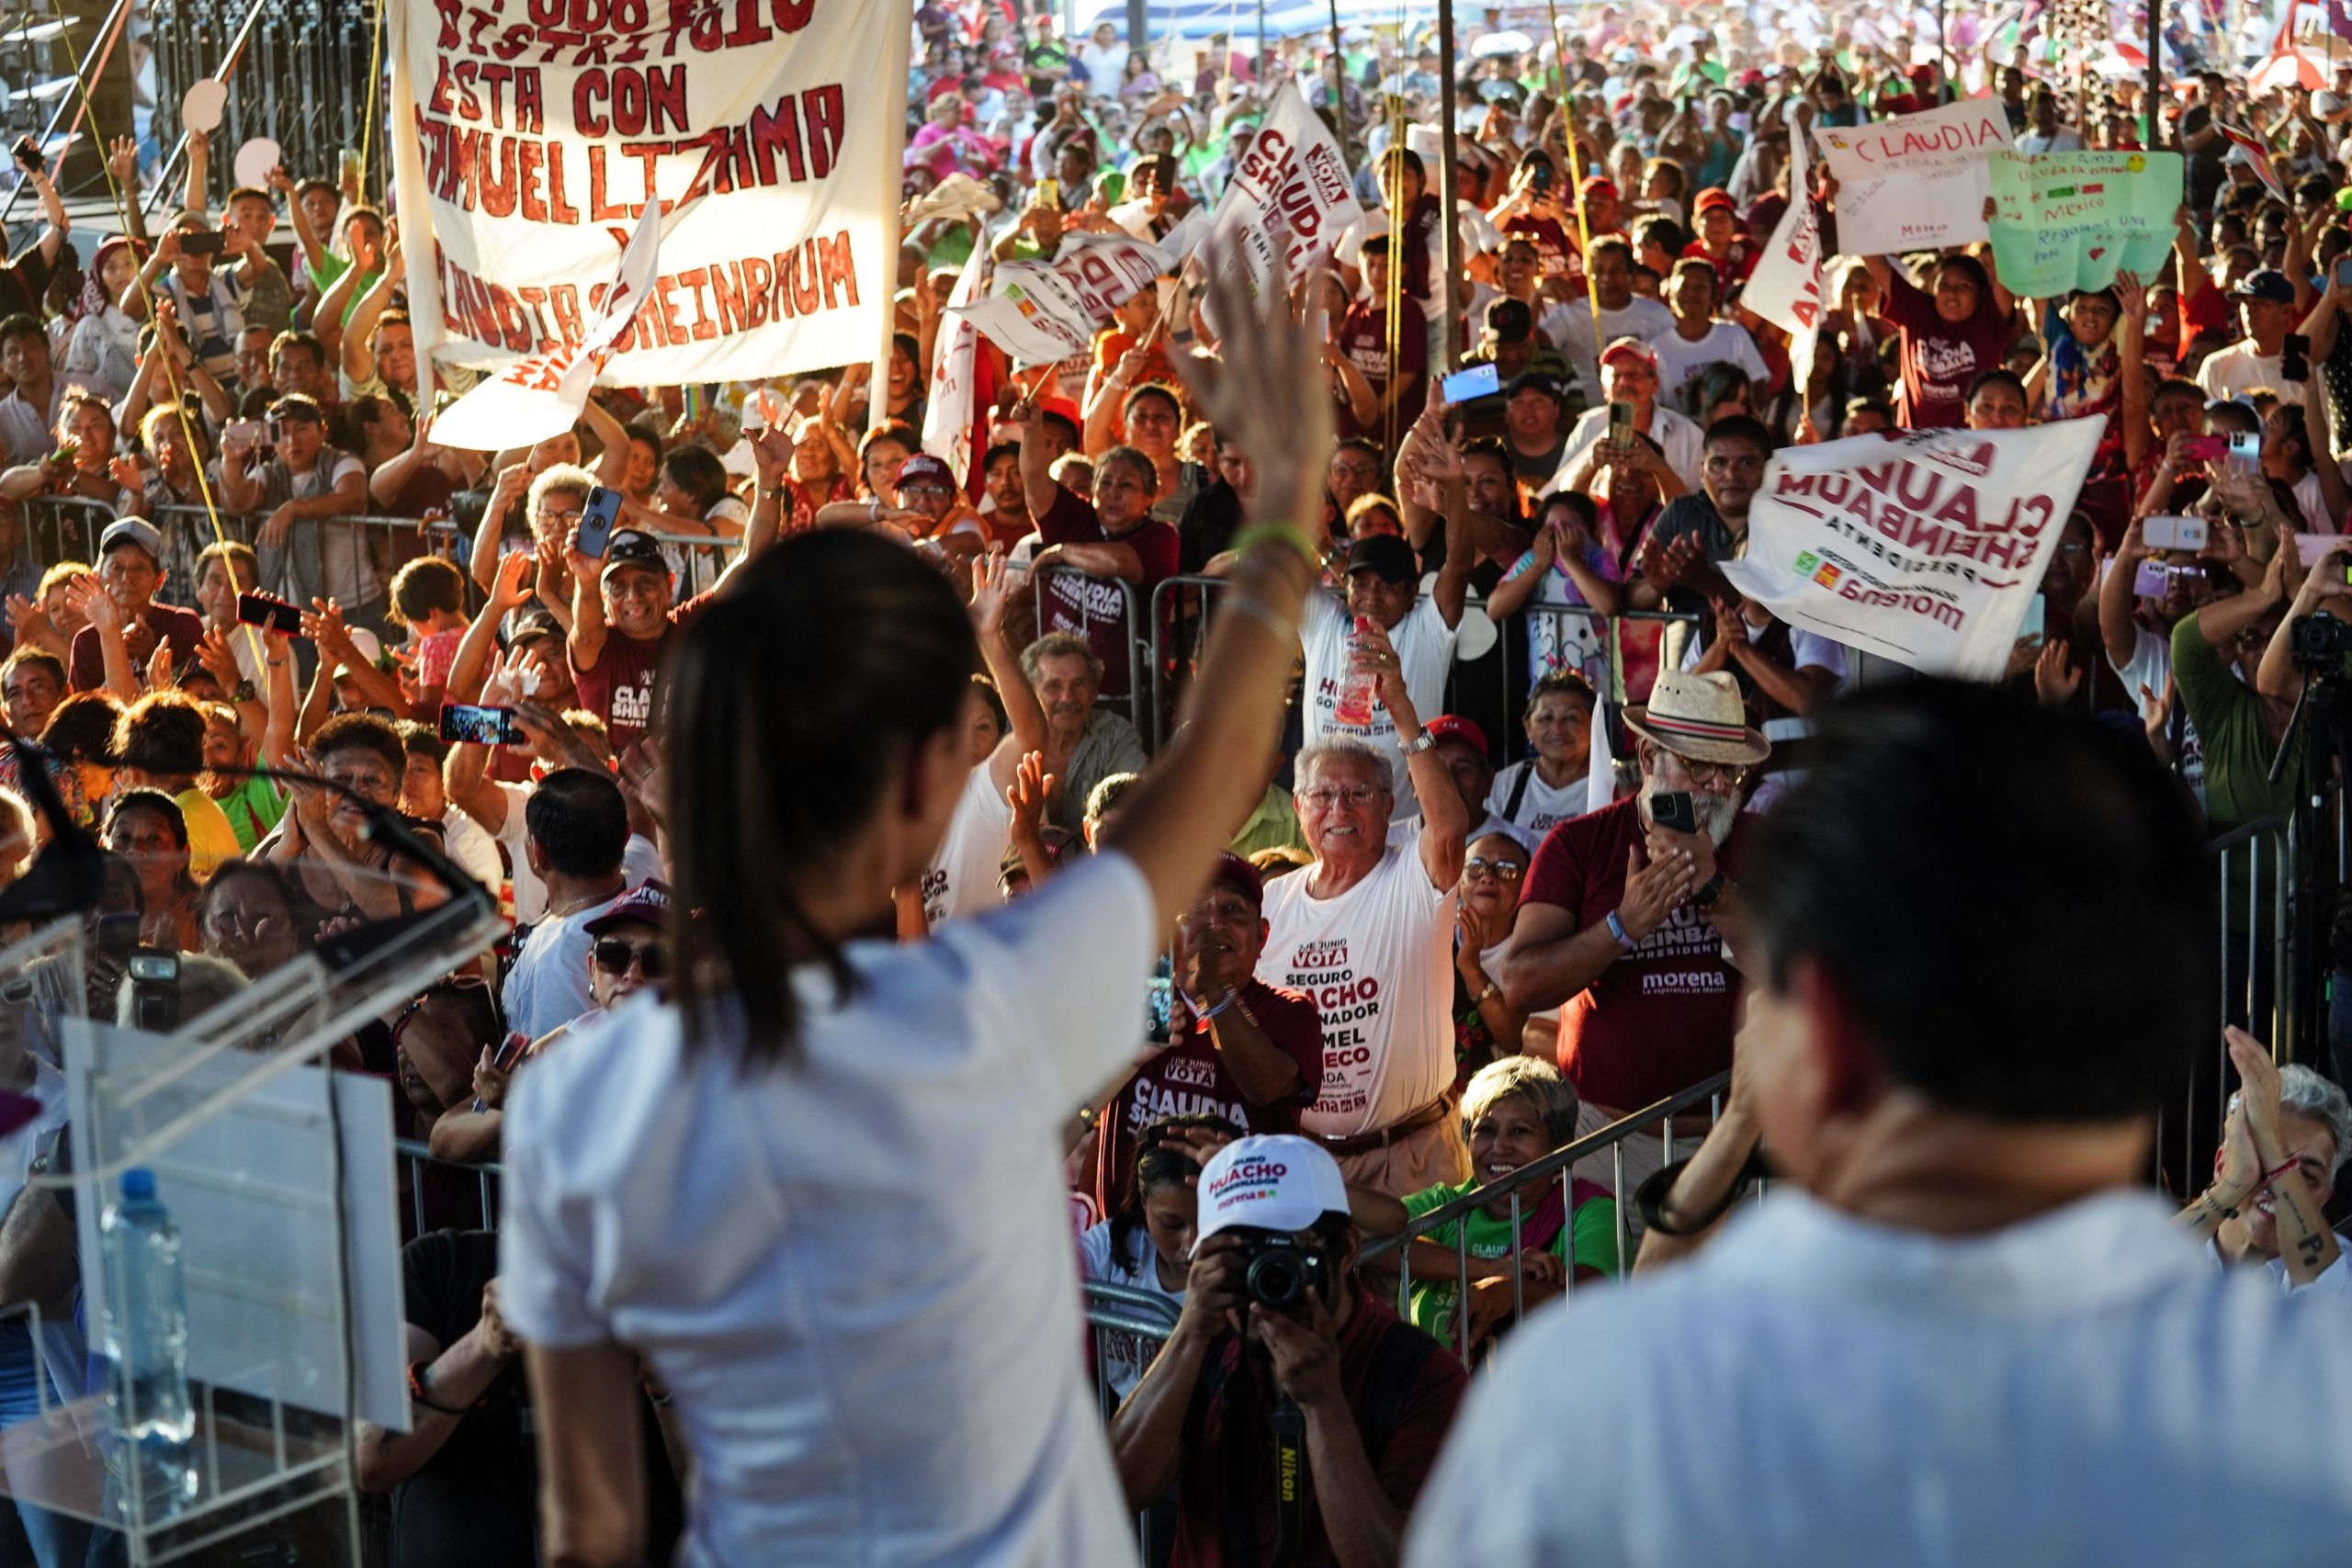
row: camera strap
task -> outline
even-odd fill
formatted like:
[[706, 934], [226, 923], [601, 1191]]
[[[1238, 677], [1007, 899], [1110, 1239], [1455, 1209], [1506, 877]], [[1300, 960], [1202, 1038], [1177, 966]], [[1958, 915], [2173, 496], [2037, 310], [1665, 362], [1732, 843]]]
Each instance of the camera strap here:
[[1272, 1568], [1287, 1568], [1297, 1559], [1304, 1529], [1306, 1473], [1305, 1425], [1303, 1411], [1288, 1395], [1280, 1396], [1270, 1419], [1274, 1452], [1277, 1542]]

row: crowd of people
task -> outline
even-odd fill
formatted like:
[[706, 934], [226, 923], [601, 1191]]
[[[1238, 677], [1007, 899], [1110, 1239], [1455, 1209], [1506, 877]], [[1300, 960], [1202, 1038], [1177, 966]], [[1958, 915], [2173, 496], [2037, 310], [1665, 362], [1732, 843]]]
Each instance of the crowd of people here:
[[[1802, 977], [1873, 951], [1788, 846], [1826, 830], [1807, 782], [1871, 777], [1850, 694], [1908, 674], [1745, 597], [1726, 574], [1776, 451], [1872, 432], [2103, 421], [2098, 452], [2007, 665], [2005, 718], [1945, 694], [1917, 710], [1964, 735], [2015, 727], [2211, 835], [2292, 812], [2307, 771], [2272, 766], [2312, 669], [2293, 628], [2352, 610], [2352, 60], [2324, 82], [2268, 71], [2198, 7], [2166, 11], [2160, 97], [2024, 7], [1948, 18], [1913, 6], [1582, 6], [1555, 43], [1544, 12], [1488, 10], [1459, 36], [1453, 213], [1441, 208], [1439, 50], [1426, 24], [1272, 40], [1064, 38], [1055, 13], [933, 1], [915, 10], [897, 324], [888, 364], [729, 387], [600, 388], [574, 432], [498, 454], [441, 446], [407, 312], [401, 230], [351, 171], [227, 187], [193, 131], [179, 211], [152, 233], [130, 201], [85, 259], [46, 173], [28, 171], [44, 226], [0, 271], [1, 891], [64, 835], [93, 835], [106, 868], [75, 985], [0, 985], [0, 1067], [48, 1113], [1, 1141], [0, 1303], [73, 1311], [74, 1246], [23, 1183], [63, 1119], [51, 1010], [146, 1020], [134, 955], [171, 953], [181, 1020], [377, 923], [489, 890], [512, 935], [334, 1047], [334, 1065], [396, 1083], [399, 1132], [446, 1162], [507, 1167], [505, 1235], [457, 1227], [438, 1189], [406, 1217], [411, 1430], [366, 1434], [357, 1482], [387, 1495], [393, 1563], [634, 1561], [689, 1538], [701, 1561], [763, 1561], [774, 1540], [977, 1541], [1006, 1528], [1123, 1552], [1137, 1510], [1163, 1562], [1396, 1563], [1425, 1483], [1441, 1478], [1421, 1560], [1549, 1561], [1531, 1541], [1673, 1540], [1675, 1561], [1724, 1554], [1640, 1475], [1553, 1534], [1559, 1499], [1487, 1508], [1460, 1472], [1537, 1421], [1469, 1396], [1465, 1364], [1513, 1354], [1543, 1303], [1670, 1265], [1707, 1238], [1767, 1154], [1821, 1200], [1857, 1155], [1753, 1080], [1758, 996], [1774, 998], [1773, 1070], [1828, 1073], [1815, 1111], [1855, 1139], [1902, 1136], [1905, 1094], [2007, 1127], [2137, 1116], [2152, 1066], [1954, 1067], [1946, 1030], [1873, 990], [1846, 1019]], [[1997, 99], [2023, 150], [2178, 148], [2188, 192], [2162, 268], [2046, 299], [2013, 294], [1984, 243], [1908, 256], [1838, 254], [1836, 181], [1792, 188], [1792, 139], [1966, 97]], [[1159, 278], [1065, 362], [1023, 366], [980, 344], [994, 402], [961, 473], [931, 404], [960, 278], [1098, 232], [1155, 240], [1219, 199], [1281, 90], [1294, 83], [1346, 151], [1365, 217], [1263, 306]], [[2352, 1134], [2338, 1061], [2287, 1064], [2242, 1033], [2211, 1181], [2177, 1227], [2297, 1299], [2352, 1294], [2327, 1210]], [[1826, 311], [1811, 363], [1741, 299], [1767, 236], [1801, 202], [1821, 215]], [[713, 1475], [714, 1429], [841, 1416], [808, 1339], [719, 1354], [783, 1318], [858, 1366], [848, 1457], [769, 1450]], [[1165, 1305], [1168, 1334], [1096, 1342], [1115, 1408], [1069, 1408], [1083, 1348], [1059, 1248], [1088, 1281]], [[1522, 1168], [1730, 1072], [1721, 1115], [1687, 1112], [1524, 1186]], [[922, 1267], [808, 1285], [892, 1224]], [[22, 1506], [25, 1561], [80, 1564], [85, 1529]], [[1024, 1477], [1079, 1418], [1106, 1430], [1111, 1464]], [[947, 1411], [905, 1371], [976, 1324]], [[1276, 1496], [1272, 1450], [1291, 1442], [1312, 1479], [1305, 1517]], [[1639, 1465], [1594, 1423], [1560, 1473]], [[1292, 1253], [1304, 1293], [1278, 1309], [1257, 1279], [1269, 1247]], [[1607, 1399], [1640, 1407], [1637, 1364], [1581, 1357]], [[30, 1387], [36, 1348], [0, 1333], [0, 1384]], [[992, 1399], [1044, 1413], [989, 1455]], [[676, 1189], [601, 1190], [620, 1152]], [[919, 1190], [893, 1153], [968, 1166]], [[761, 1079], [729, 1120], [741, 1058], [804, 1074]], [[1946, 736], [1882, 772], [1909, 788]], [[1920, 1550], [1856, 1524], [1872, 1562]], [[143, 176], [127, 140], [108, 168], [127, 194]], [[959, 1233], [941, 1201], [1008, 1215]], [[797, 1517], [775, 1486], [840, 1495]], [[1021, 1493], [1010, 1528], [974, 1501]]]

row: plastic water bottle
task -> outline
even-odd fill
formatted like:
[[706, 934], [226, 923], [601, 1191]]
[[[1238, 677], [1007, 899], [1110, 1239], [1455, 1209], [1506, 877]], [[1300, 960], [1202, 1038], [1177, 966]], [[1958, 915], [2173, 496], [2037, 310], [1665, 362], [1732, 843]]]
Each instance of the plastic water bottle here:
[[1357, 616], [1348, 640], [1346, 667], [1342, 672], [1334, 714], [1334, 722], [1343, 726], [1362, 728], [1370, 726], [1378, 681], [1377, 675], [1367, 668], [1364, 661], [1365, 635], [1372, 625], [1366, 617]]
[[106, 1310], [101, 1326], [101, 1348], [112, 1365], [107, 1398], [115, 1434], [119, 1438], [130, 1480], [142, 1500], [143, 1518], [149, 1523], [172, 1517], [195, 1498], [198, 1478], [191, 1458], [194, 1421], [187, 1380], [187, 1314], [180, 1235], [166, 1208], [157, 1200], [153, 1172], [135, 1168], [122, 1173], [119, 1201], [107, 1209], [100, 1222], [100, 1242], [106, 1279]]

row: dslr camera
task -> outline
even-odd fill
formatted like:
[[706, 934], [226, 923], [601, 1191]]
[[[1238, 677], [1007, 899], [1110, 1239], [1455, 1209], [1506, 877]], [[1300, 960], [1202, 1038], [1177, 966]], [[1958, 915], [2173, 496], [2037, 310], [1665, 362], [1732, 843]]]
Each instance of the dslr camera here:
[[2325, 612], [2317, 612], [2293, 620], [2290, 630], [2290, 658], [2294, 668], [2309, 672], [2334, 673], [2343, 671], [2347, 656], [2352, 656], [2352, 626]]
[[1327, 1295], [1329, 1261], [1319, 1247], [1303, 1245], [1292, 1235], [1279, 1232], [1246, 1232], [1244, 1293], [1249, 1301], [1274, 1311], [1294, 1314], [1303, 1307], [1310, 1294]]

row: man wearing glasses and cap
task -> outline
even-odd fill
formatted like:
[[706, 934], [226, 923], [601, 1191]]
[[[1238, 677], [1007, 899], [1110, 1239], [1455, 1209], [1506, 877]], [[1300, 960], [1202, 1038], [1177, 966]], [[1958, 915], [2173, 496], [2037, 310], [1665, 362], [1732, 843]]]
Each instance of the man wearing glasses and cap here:
[[[1758, 731], [1747, 726], [1738, 686], [1728, 673], [1687, 674], [1661, 672], [1649, 703], [1627, 707], [1623, 721], [1635, 739], [1642, 784], [1634, 796], [1553, 828], [1534, 858], [1498, 976], [1510, 1007], [1527, 1013], [1560, 1005], [1558, 1063], [1578, 1091], [1580, 1135], [1729, 1067], [1736, 1015], [1736, 978], [1724, 959], [1715, 916], [1732, 894], [1747, 822], [1741, 810], [1746, 775], [1771, 749]], [[1627, 1181], [1637, 1181], [1663, 1162], [1657, 1138], [1634, 1138], [1623, 1144]]]
[[[127, 652], [136, 669], [143, 671], [159, 640], [171, 646], [175, 669], [193, 660], [205, 634], [204, 619], [196, 612], [154, 602], [165, 578], [163, 535], [144, 518], [124, 517], [107, 525], [100, 535], [97, 579], [116, 610]], [[96, 626], [85, 626], [76, 633], [69, 650], [69, 684], [74, 692], [99, 690], [106, 684], [102, 637]]]

